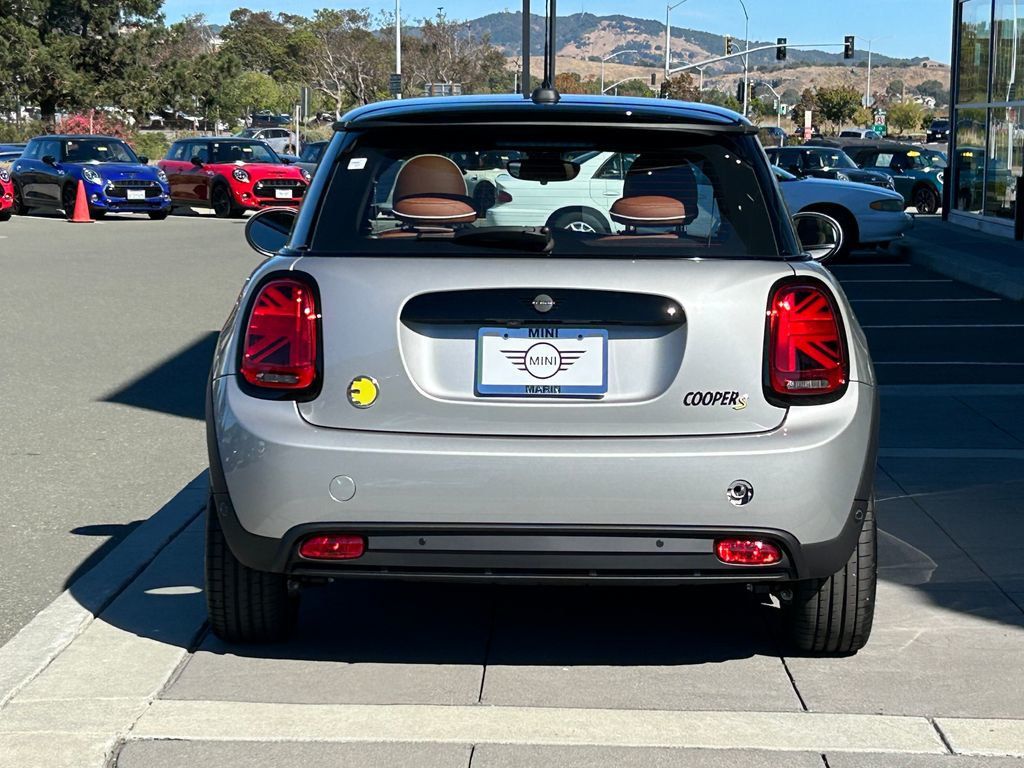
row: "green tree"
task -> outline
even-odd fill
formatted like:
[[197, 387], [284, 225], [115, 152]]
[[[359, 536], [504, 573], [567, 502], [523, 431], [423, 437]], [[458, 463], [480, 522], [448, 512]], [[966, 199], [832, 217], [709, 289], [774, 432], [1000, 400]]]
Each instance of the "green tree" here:
[[899, 79], [895, 79], [890, 81], [887, 88], [888, 92], [896, 96], [901, 96], [905, 91], [905, 85], [903, 81]]
[[119, 82], [123, 83], [140, 56], [145, 31], [157, 23], [160, 0], [92, 0], [85, 2], [70, 0], [0, 0], [0, 82], [15, 82], [20, 95], [27, 101], [38, 104], [46, 120], [51, 121], [57, 110], [94, 105], [101, 101], [122, 95], [108, 90]]
[[682, 72], [670, 78], [662, 83], [661, 88], [661, 94], [663, 98], [673, 99], [683, 101], [700, 101], [702, 95], [689, 72]]
[[801, 94], [798, 101], [793, 105], [792, 110], [793, 120], [802, 127], [804, 119], [804, 114], [806, 111], [817, 112], [818, 108], [817, 98], [815, 92], [807, 87]]
[[872, 110], [866, 107], [859, 107], [853, 115], [853, 121], [856, 125], [867, 128], [873, 127], [874, 121], [874, 114]]
[[923, 97], [930, 97], [936, 99], [936, 106], [948, 104], [948, 90], [943, 83], [935, 79], [931, 79], [923, 82], [916, 88], [917, 93]]
[[224, 41], [222, 51], [237, 58], [239, 65], [243, 70], [261, 72], [277, 77], [292, 79], [298, 74], [298, 66], [292, 44], [296, 25], [301, 23], [301, 17], [280, 14], [274, 15], [266, 11], [253, 11], [246, 8], [238, 8], [230, 13], [230, 22], [221, 31], [220, 35]]
[[816, 95], [819, 113], [823, 120], [831, 124], [834, 130], [837, 131], [852, 119], [860, 105], [861, 99], [860, 93], [855, 89], [849, 86], [838, 86], [832, 87], [818, 88]]
[[715, 89], [702, 91], [700, 101], [718, 106], [738, 112], [742, 111], [742, 104], [731, 94]]
[[888, 125], [896, 129], [898, 133], [902, 134], [906, 129], [917, 129], [921, 124], [924, 111], [922, 106], [915, 102], [909, 101], [908, 102], [893, 104], [887, 111], [887, 121]]

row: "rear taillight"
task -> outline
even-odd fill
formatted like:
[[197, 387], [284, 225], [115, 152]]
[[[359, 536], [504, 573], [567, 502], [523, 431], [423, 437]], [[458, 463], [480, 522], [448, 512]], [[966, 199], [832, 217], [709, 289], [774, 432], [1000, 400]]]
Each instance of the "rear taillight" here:
[[240, 373], [250, 385], [264, 388], [284, 390], [299, 390], [308, 388], [315, 382], [317, 373], [318, 310], [313, 289], [305, 282], [292, 278], [272, 279], [263, 285], [253, 303], [246, 327]]
[[715, 542], [716, 557], [724, 563], [742, 565], [770, 565], [780, 562], [782, 558], [781, 550], [774, 544], [768, 541], [753, 539], [722, 539]]
[[513, 200], [512, 195], [504, 189], [499, 189], [496, 195], [496, 204], [511, 203]]
[[769, 385], [774, 394], [797, 398], [832, 394], [844, 388], [848, 377], [848, 360], [835, 305], [823, 286], [806, 283], [781, 285], [774, 292], [769, 308], [768, 333], [768, 371]]
[[362, 536], [345, 534], [325, 534], [313, 536], [307, 539], [300, 545], [299, 554], [306, 559], [332, 560], [342, 560], [355, 559], [361, 557], [365, 551], [365, 540]]

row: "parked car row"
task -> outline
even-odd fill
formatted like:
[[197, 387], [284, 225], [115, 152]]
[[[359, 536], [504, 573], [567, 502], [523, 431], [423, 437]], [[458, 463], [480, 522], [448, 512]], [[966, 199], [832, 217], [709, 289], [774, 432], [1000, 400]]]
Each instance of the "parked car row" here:
[[175, 141], [165, 158], [150, 166], [148, 157], [138, 156], [127, 142], [119, 138], [89, 135], [49, 135], [33, 138], [23, 149], [13, 148], [10, 171], [0, 165], [0, 220], [35, 210], [61, 210], [70, 217], [81, 187], [85, 192], [91, 217], [100, 218], [111, 212], [145, 213], [157, 220], [165, 218], [175, 206], [211, 207], [218, 217], [231, 217], [269, 206], [298, 206], [311, 179], [311, 170], [283, 161], [267, 144], [259, 139], [206, 137]]
[[947, 159], [944, 153], [917, 145], [888, 141], [852, 139], [818, 139], [807, 143], [811, 146], [828, 147], [845, 151], [859, 168], [889, 176], [892, 180], [894, 188], [902, 195], [907, 206], [914, 206], [919, 213], [930, 214], [937, 212], [941, 205]]

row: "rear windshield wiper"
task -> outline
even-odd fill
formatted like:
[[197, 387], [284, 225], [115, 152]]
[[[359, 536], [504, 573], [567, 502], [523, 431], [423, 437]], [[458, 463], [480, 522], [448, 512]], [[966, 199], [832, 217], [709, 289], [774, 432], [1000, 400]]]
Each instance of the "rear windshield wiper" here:
[[456, 231], [452, 240], [457, 244], [501, 249], [520, 250], [535, 252], [551, 252], [554, 242], [548, 227], [493, 226], [491, 227], [475, 227]]

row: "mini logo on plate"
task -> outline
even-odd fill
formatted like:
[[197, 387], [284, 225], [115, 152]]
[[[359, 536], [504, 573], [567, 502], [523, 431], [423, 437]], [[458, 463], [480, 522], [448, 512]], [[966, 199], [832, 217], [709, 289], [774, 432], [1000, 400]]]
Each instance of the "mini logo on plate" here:
[[379, 394], [379, 387], [377, 382], [374, 378], [367, 376], [358, 376], [351, 381], [348, 390], [348, 397], [350, 402], [354, 407], [362, 409], [368, 408], [374, 404]]
[[538, 294], [531, 303], [534, 309], [540, 313], [546, 313], [552, 310], [555, 306], [555, 302], [553, 298], [546, 294]]
[[526, 372], [536, 379], [547, 379], [562, 371], [566, 370], [572, 366], [587, 350], [560, 350], [552, 344], [545, 342], [541, 342], [533, 345], [525, 351], [519, 350], [502, 350], [502, 354], [519, 370]]

